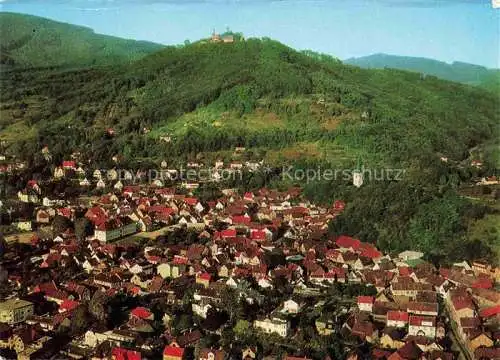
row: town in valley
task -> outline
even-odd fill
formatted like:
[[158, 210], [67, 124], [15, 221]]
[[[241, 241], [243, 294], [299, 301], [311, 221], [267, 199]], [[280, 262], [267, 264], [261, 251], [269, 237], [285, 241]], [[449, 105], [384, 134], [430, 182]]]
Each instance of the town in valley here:
[[[120, 179], [118, 170], [93, 170], [71, 158], [55, 167], [52, 177], [28, 180], [15, 198], [2, 204], [9, 207], [10, 225], [4, 227], [1, 293], [5, 300], [0, 302], [1, 352], [20, 359], [162, 359], [166, 360], [259, 359], [365, 359], [498, 359], [500, 295], [496, 287], [500, 278], [500, 268], [485, 262], [461, 262], [438, 267], [426, 260], [425, 254], [411, 249], [395, 254], [384, 253], [371, 244], [346, 235], [333, 236], [328, 225], [345, 210], [344, 199], [331, 199], [329, 206], [317, 205], [306, 199], [298, 186], [281, 191], [265, 188], [246, 193], [234, 188], [223, 188], [217, 177], [206, 183], [163, 180], [132, 182], [131, 174]], [[260, 162], [219, 162], [211, 165], [214, 175], [223, 170], [235, 172], [249, 166], [255, 172]], [[219, 189], [216, 197], [203, 199], [196, 196], [208, 184]], [[62, 183], [72, 185], [75, 190], [69, 197], [57, 191]], [[9, 176], [24, 165], [13, 163], [2, 171]], [[208, 165], [192, 162], [186, 167], [197, 170]]]

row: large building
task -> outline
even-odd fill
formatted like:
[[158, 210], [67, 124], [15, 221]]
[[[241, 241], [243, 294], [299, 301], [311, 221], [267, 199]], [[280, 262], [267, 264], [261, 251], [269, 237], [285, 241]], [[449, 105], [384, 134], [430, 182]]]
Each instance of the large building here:
[[275, 333], [283, 337], [288, 336], [290, 329], [290, 324], [287, 320], [276, 317], [266, 318], [262, 320], [254, 320], [254, 327], [264, 332], [269, 334], [271, 333]]
[[34, 313], [34, 305], [30, 302], [24, 300], [14, 299], [10, 299], [0, 303], [0, 322], [10, 324], [14, 324], [19, 323], [25, 321], [28, 317]]
[[107, 223], [103, 223], [96, 227], [94, 234], [96, 239], [102, 242], [107, 242], [115, 240], [126, 236], [131, 235], [137, 232], [137, 223], [133, 222], [126, 224], [112, 224], [109, 222]]

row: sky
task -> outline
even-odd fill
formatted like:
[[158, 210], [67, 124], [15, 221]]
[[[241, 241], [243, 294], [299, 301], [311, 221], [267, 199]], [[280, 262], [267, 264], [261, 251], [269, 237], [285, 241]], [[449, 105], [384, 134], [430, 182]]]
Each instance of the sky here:
[[399, 55], [426, 57], [448, 62], [462, 61], [496, 68], [500, 68], [500, 9], [492, 8], [492, 0], [271, 0], [0, 0], [0, 11], [20, 12], [90, 27], [99, 33], [140, 40], [146, 40], [166, 44], [181, 44], [187, 39], [193, 41], [209, 36], [213, 28], [222, 33], [227, 27], [248, 37], [271, 37], [299, 50], [308, 49], [329, 54], [342, 59], [380, 53]]

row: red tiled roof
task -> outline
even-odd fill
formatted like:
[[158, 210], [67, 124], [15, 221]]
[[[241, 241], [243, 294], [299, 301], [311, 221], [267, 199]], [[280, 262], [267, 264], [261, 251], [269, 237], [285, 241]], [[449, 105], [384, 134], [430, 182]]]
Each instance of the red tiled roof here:
[[387, 312], [387, 320], [397, 321], [401, 321], [408, 322], [409, 318], [409, 316], [407, 312], [401, 311], [393, 311], [391, 310]]
[[410, 325], [417, 326], [427, 326], [423, 324], [425, 323], [429, 323], [428, 327], [429, 326], [435, 326], [435, 317], [429, 316], [411, 316], [410, 315], [409, 320]]
[[65, 168], [75, 168], [76, 166], [76, 165], [75, 161], [63, 161], [62, 166]]
[[79, 306], [79, 302], [77, 301], [72, 300], [68, 299], [66, 299], [61, 303], [60, 308], [61, 309], [66, 311], [70, 311], [73, 310]]
[[168, 216], [174, 213], [174, 209], [161, 205], [153, 205], [148, 208], [148, 212], [151, 213], [159, 213], [163, 215]]
[[401, 276], [408, 276], [413, 273], [413, 272], [412, 268], [403, 266], [398, 268], [399, 274]]
[[438, 311], [438, 304], [436, 303], [416, 302], [412, 302], [408, 303], [407, 308], [408, 312], [428, 312], [437, 313]]
[[345, 269], [340, 267], [336, 267], [331, 269], [326, 273], [324, 275], [325, 278], [334, 278], [335, 276], [340, 277], [345, 277], [346, 273]]
[[232, 216], [232, 220], [233, 224], [242, 224], [246, 225], [250, 224], [251, 220], [251, 218], [247, 216], [241, 215], [235, 215], [237, 216]]
[[210, 281], [211, 279], [211, 275], [208, 273], [205, 272], [200, 274], [199, 273], [198, 278], [199, 278], [203, 280], [207, 280]]
[[371, 322], [363, 321], [357, 321], [354, 325], [352, 329], [353, 336], [354, 335], [364, 337], [372, 335], [375, 330], [376, 330], [374, 326]]
[[236, 237], [236, 230], [234, 229], [228, 229], [221, 231], [221, 237], [225, 238], [232, 237]]
[[458, 297], [456, 297], [452, 298], [452, 303], [455, 310], [460, 310], [465, 308], [474, 309], [474, 307], [471, 299], [460, 296]]
[[343, 235], [339, 237], [338, 237], [336, 241], [336, 245], [343, 248], [349, 248], [358, 249], [361, 243], [360, 240], [356, 239], [353, 238], [348, 236]]
[[357, 303], [360, 304], [362, 303], [367, 304], [373, 304], [374, 302], [374, 297], [372, 296], [358, 296], [357, 299]]
[[499, 359], [500, 357], [500, 347], [484, 348], [486, 347], [480, 347], [476, 349], [474, 354], [477, 359]]
[[376, 249], [374, 248], [366, 248], [361, 251], [360, 255], [371, 259], [376, 259], [382, 257], [382, 253]]
[[141, 353], [136, 351], [126, 349], [117, 347], [112, 349], [112, 355], [113, 359], [118, 360], [141, 360]]
[[335, 200], [334, 205], [333, 204], [334, 209], [342, 211], [345, 207], [345, 202], [341, 200]]
[[143, 307], [137, 307], [131, 311], [131, 314], [136, 317], [143, 319], [147, 319], [147, 318], [151, 317], [152, 314], [147, 308]]
[[198, 199], [196, 198], [184, 198], [184, 202], [189, 205], [193, 206], [197, 204], [198, 203]]
[[479, 318], [475, 317], [469, 317], [465, 318], [460, 318], [460, 326], [464, 329], [474, 329], [478, 328], [481, 324], [481, 322]]
[[252, 231], [251, 234], [251, 239], [254, 240], [264, 240], [266, 239], [266, 235], [265, 231], [262, 231], [258, 230], [256, 231]]
[[493, 282], [488, 278], [480, 278], [473, 282], [472, 287], [474, 288], [491, 289], [493, 286]]
[[71, 209], [69, 208], [60, 208], [58, 209], [57, 210], [59, 215], [69, 218], [71, 217]]
[[95, 206], [91, 208], [86, 212], [85, 217], [89, 219], [94, 225], [98, 225], [107, 221], [107, 215], [104, 209], [98, 206]]
[[121, 192], [126, 193], [130, 193], [139, 192], [140, 190], [140, 186], [132, 186], [128, 185], [130, 186], [124, 186], [123, 191]]
[[179, 265], [187, 264], [188, 262], [188, 258], [179, 255], [175, 255], [173, 261], [174, 264]]
[[482, 309], [479, 314], [481, 316], [479, 317], [486, 318], [491, 317], [500, 314], [500, 305], [496, 305], [494, 306]]
[[254, 198], [254, 194], [251, 192], [246, 192], [244, 195], [244, 199], [252, 199]]

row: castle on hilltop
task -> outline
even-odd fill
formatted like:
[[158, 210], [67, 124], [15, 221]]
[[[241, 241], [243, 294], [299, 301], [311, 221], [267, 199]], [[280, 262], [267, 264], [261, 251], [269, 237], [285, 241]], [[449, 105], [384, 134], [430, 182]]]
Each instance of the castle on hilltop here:
[[216, 34], [215, 28], [212, 33], [211, 40], [211, 42], [215, 42], [216, 43], [220, 42], [227, 43], [233, 43], [235, 40], [235, 38], [233, 34], [229, 32], [225, 32], [227, 33], [221, 35], [217, 33]]

